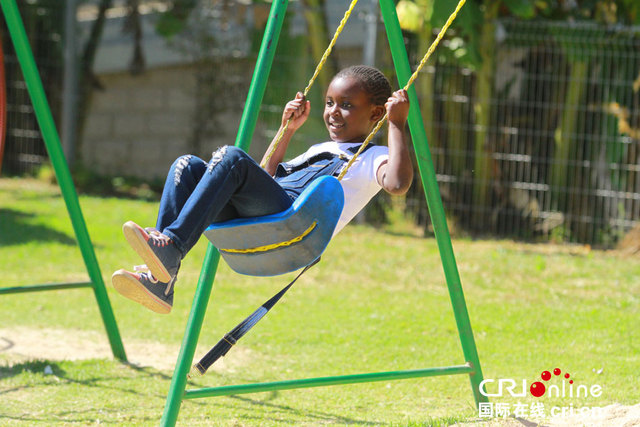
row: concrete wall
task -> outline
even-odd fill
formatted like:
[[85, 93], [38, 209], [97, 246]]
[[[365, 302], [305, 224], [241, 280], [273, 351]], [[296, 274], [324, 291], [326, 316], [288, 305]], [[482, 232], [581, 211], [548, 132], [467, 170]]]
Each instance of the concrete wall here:
[[[208, 160], [213, 150], [221, 145], [234, 143], [244, 100], [244, 96], [235, 103], [229, 103], [226, 109], [203, 119], [201, 113], [198, 117], [198, 105], [202, 106], [204, 93], [198, 82], [195, 66], [174, 66], [149, 70], [140, 76], [133, 76], [126, 72], [103, 74], [99, 77], [106, 90], [94, 92], [85, 128], [82, 137], [82, 161], [99, 173], [109, 175], [134, 176], [146, 179], [163, 179], [170, 165], [176, 157], [187, 153], [196, 154]], [[224, 85], [226, 91], [232, 91], [234, 86], [242, 86], [246, 92], [245, 78], [241, 72], [231, 74], [236, 79]], [[230, 73], [227, 64], [225, 74]]]
[[[91, 165], [97, 172], [110, 175], [124, 175], [139, 176], [143, 178], [156, 178], [165, 174], [168, 165], [177, 154], [185, 152], [188, 133], [191, 126], [195, 103], [193, 99], [193, 75], [187, 67], [153, 70], [141, 76], [132, 76], [127, 73], [118, 73], [99, 76], [106, 90], [94, 92], [82, 140], [82, 160], [87, 165]], [[182, 82], [178, 87], [175, 83], [179, 76]]]

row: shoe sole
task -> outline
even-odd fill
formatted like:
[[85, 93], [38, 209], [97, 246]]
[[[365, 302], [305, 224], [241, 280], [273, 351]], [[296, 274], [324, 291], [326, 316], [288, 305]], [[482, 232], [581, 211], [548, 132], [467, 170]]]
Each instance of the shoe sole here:
[[170, 313], [172, 307], [147, 290], [143, 285], [134, 278], [125, 273], [125, 270], [117, 270], [112, 276], [112, 283], [117, 292], [129, 299], [142, 305], [152, 311], [161, 314], [166, 314]]
[[136, 224], [132, 221], [128, 221], [123, 226], [123, 233], [127, 241], [134, 250], [143, 260], [155, 278], [162, 282], [168, 283], [172, 278], [168, 271], [147, 243], [144, 236], [145, 232]]

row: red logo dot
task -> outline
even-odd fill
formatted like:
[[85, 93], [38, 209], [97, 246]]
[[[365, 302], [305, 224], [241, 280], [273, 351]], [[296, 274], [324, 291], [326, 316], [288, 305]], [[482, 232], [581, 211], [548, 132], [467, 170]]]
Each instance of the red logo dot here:
[[557, 376], [561, 374], [561, 370], [559, 368], [555, 368], [553, 372], [555, 376], [556, 375]]
[[551, 377], [551, 373], [548, 371], [544, 371], [543, 373], [542, 371], [541, 377], [544, 381], [548, 381]]
[[571, 376], [569, 375], [571, 374], [567, 373], [563, 376], [567, 379]]
[[539, 382], [534, 382], [530, 387], [530, 391], [533, 396], [537, 397], [541, 397], [545, 393], [546, 389], [543, 383]]

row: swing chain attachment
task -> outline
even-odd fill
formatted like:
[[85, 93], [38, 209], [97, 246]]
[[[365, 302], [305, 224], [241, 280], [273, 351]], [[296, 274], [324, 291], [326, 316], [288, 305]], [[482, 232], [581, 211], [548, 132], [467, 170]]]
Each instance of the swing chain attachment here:
[[[358, 1], [359, 0], [353, 0], [345, 13], [340, 23], [335, 32], [333, 37], [324, 53], [306, 87], [303, 92], [304, 99], [307, 96], [317, 77], [327, 61], [338, 38], [342, 32]], [[260, 165], [263, 169], [265, 167], [273, 155], [280, 143], [291, 121], [291, 118], [289, 118], [276, 137], [271, 149]]]
[[[409, 79], [403, 89], [408, 90], [418, 76], [420, 72], [440, 42], [449, 27], [458, 15], [458, 13], [467, 0], [460, 0], [457, 5], [457, 6], [439, 32], [436, 38], [432, 43], [426, 53]], [[385, 112], [384, 116], [379, 120], [374, 128], [361, 145], [358, 151], [354, 154], [338, 176], [338, 180], [342, 180], [342, 179], [358, 157], [364, 150], [388, 118], [388, 114]]]

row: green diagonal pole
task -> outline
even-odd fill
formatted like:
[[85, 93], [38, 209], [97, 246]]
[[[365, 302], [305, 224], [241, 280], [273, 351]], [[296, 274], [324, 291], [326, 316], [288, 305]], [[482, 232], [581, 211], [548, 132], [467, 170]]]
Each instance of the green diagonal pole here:
[[185, 391], [187, 378], [194, 355], [212, 288], [220, 256], [218, 250], [210, 243], [207, 250], [195, 294], [182, 343], [174, 371], [160, 426], [175, 426]]
[[[213, 245], [209, 244], [199, 279], [181, 348], [177, 361], [161, 421], [161, 426], [174, 426], [177, 421], [181, 403], [184, 398], [187, 376], [191, 366], [212, 288], [220, 255]], [[272, 4], [249, 90], [235, 145], [245, 150], [249, 147], [256, 124], [260, 107], [277, 47], [278, 41], [289, 0], [275, 0]]]
[[126, 356], [117, 325], [108, 297], [91, 241], [89, 236], [69, 169], [63, 154], [60, 141], [35, 62], [15, 0], [1, 0], [0, 2], [25, 81], [52, 165], [64, 199], [72, 224], [92, 285], [108, 336], [114, 357], [126, 362]]
[[[464, 356], [467, 362], [471, 364], [475, 371], [469, 375], [476, 403], [488, 400], [479, 391], [479, 386], [483, 379], [480, 363], [465, 301], [441, 198], [424, 126], [418, 105], [418, 98], [413, 85], [408, 91], [411, 105], [408, 120], [423, 185], [448, 288]], [[393, 0], [380, 0], [381, 10], [393, 59], [400, 87], [404, 87], [412, 74], [397, 15]]]
[[247, 151], [250, 145], [256, 125], [271, 68], [277, 47], [280, 34], [284, 20], [288, 5], [288, 0], [278, 0], [273, 2], [268, 19], [256, 63], [239, 127], [239, 131], [236, 138], [235, 145]]

